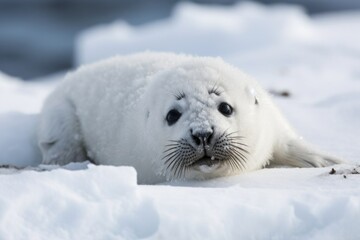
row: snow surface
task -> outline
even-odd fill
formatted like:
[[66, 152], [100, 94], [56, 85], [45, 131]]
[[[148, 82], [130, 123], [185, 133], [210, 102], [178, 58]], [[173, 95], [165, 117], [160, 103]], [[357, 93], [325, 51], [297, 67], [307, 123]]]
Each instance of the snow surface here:
[[[329, 174], [332, 168], [302, 169], [266, 169], [232, 177], [199, 182], [176, 182], [153, 186], [136, 185], [136, 172], [129, 167], [94, 166], [88, 163], [74, 164], [61, 168], [54, 166], [29, 167], [24, 170], [0, 168], [0, 239], [246, 239], [360, 239], [360, 174], [351, 174], [351, 170], [360, 164], [360, 37], [357, 30], [360, 25], [360, 12], [354, 12], [326, 15], [310, 18], [298, 7], [280, 5], [267, 7], [250, 3], [230, 7], [210, 7], [187, 4], [179, 5], [170, 19], [135, 28], [120, 22], [93, 28], [82, 34], [78, 40], [77, 59], [79, 64], [91, 62], [104, 57], [148, 49], [191, 53], [205, 55], [218, 55], [256, 77], [265, 88], [275, 91], [288, 91], [291, 95], [287, 98], [276, 97], [275, 100], [297, 130], [309, 141], [324, 150], [348, 160], [350, 165], [335, 166], [336, 174]], [[56, 86], [57, 81], [40, 81], [25, 83], [0, 73], [0, 164], [23, 167], [40, 161], [34, 138], [37, 116], [45, 96]]]

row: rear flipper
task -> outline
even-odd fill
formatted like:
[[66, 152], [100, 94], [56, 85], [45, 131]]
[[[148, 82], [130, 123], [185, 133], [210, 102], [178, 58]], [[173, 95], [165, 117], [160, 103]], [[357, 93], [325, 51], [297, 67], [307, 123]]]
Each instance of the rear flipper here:
[[74, 106], [67, 100], [60, 95], [53, 94], [49, 99], [47, 99], [46, 104], [41, 114], [40, 124], [38, 130], [38, 144], [42, 153], [42, 164], [53, 164], [64, 165], [73, 162], [80, 162], [86, 160], [86, 152], [84, 148], [79, 122], [76, 115]]
[[344, 161], [337, 158], [322, 153], [316, 150], [311, 146], [301, 140], [294, 139], [296, 140], [291, 140], [284, 144], [286, 146], [282, 146], [279, 151], [276, 151], [273, 158], [270, 162], [270, 167], [274, 166], [283, 165], [293, 167], [323, 167], [332, 165], [337, 164], [344, 163]]

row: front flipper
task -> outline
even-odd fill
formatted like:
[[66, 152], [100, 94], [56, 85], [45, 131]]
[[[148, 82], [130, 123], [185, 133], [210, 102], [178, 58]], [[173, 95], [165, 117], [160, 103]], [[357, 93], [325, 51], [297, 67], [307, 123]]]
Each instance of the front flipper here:
[[294, 167], [323, 167], [332, 165], [337, 164], [344, 163], [344, 161], [339, 159], [320, 152], [315, 149], [311, 146], [305, 142], [299, 139], [300, 140], [296, 139], [288, 141], [281, 146], [277, 148], [277, 149], [274, 153], [273, 158], [270, 162], [269, 167], [280, 165]]
[[38, 132], [38, 144], [42, 153], [43, 158], [42, 163], [45, 164], [52, 164], [65, 165], [71, 162], [81, 162], [87, 160], [86, 153], [84, 146], [80, 129], [80, 124], [76, 114], [74, 106], [67, 100], [61, 96], [54, 95], [49, 98], [46, 103], [42, 112]]

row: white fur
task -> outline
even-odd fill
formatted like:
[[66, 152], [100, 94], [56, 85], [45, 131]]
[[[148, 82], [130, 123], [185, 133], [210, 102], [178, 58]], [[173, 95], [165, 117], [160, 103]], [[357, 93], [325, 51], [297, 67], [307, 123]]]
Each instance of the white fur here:
[[[64, 164], [73, 161], [82, 161], [90, 157], [96, 164], [125, 165], [134, 166], [138, 173], [139, 183], [153, 183], [165, 180], [166, 172], [163, 159], [165, 147], [171, 140], [190, 139], [190, 129], [194, 132], [206, 131], [215, 126], [215, 135], [225, 132], [235, 132], [244, 137], [249, 153], [245, 169], [234, 171], [223, 166], [207, 167], [202, 166], [187, 173], [186, 178], [207, 178], [230, 175], [245, 171], [258, 169], [268, 164], [277, 164], [301, 167], [314, 166], [324, 166], [338, 162], [338, 160], [319, 154], [302, 142], [272, 102], [269, 96], [256, 82], [236, 68], [231, 66], [218, 58], [196, 57], [163, 53], [152, 53], [148, 52], [122, 57], [117, 57], [82, 67], [73, 73], [68, 74], [62, 83], [47, 100], [44, 107], [38, 133], [39, 144], [43, 155], [43, 163]], [[183, 114], [176, 124], [169, 126], [165, 120], [167, 112], [175, 107]], [[218, 111], [218, 105], [222, 102], [228, 102], [234, 107], [234, 114], [227, 118]], [[215, 86], [221, 92], [219, 96], [207, 92]], [[186, 97], [178, 101], [175, 96], [180, 93], [184, 93]]]

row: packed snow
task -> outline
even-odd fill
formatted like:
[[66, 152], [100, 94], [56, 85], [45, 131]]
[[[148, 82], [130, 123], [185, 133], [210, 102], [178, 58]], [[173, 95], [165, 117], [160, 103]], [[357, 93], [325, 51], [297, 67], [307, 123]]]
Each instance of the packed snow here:
[[38, 113], [46, 96], [58, 83], [58, 79], [24, 82], [0, 73], [0, 164], [28, 168], [22, 169], [0, 168], [0, 239], [241, 239], [359, 239], [360, 211], [360, 127], [360, 35], [356, 33], [360, 22], [360, 12], [340, 13], [309, 17], [298, 7], [281, 5], [265, 6], [252, 3], [240, 4], [233, 7], [200, 6], [187, 3], [178, 5], [171, 18], [139, 27], [133, 27], [123, 22], [91, 28], [79, 37], [77, 47], [77, 61], [79, 65], [114, 55], [146, 50], [163, 50], [221, 57], [256, 77], [263, 87], [277, 94], [274, 99], [290, 122], [304, 138], [321, 149], [347, 160], [348, 164], [325, 168], [299, 169], [265, 169], [232, 177], [195, 182], [174, 182], [151, 186], [137, 185], [135, 169], [127, 167], [95, 166], [89, 163], [71, 164], [65, 167], [38, 165], [41, 161], [34, 137]]

